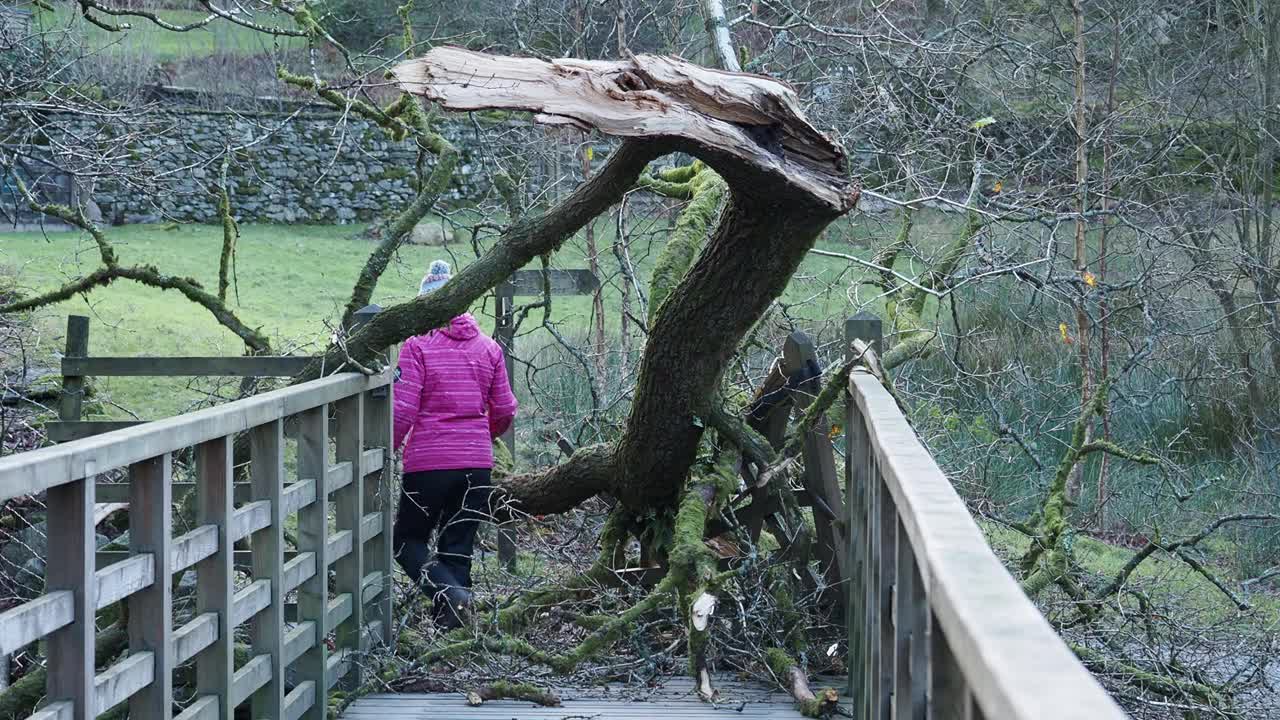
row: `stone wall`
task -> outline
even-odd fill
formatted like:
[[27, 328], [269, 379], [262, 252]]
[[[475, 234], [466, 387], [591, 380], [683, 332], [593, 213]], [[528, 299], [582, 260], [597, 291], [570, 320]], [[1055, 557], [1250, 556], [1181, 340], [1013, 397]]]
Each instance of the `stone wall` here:
[[[343, 223], [370, 221], [403, 204], [415, 194], [413, 168], [418, 156], [412, 142], [396, 142], [370, 123], [329, 113], [245, 113], [166, 109], [147, 121], [150, 131], [128, 141], [128, 160], [120, 159], [121, 170], [131, 179], [127, 185], [105, 174], [81, 179], [80, 197], [93, 200], [104, 221], [113, 224], [153, 222], [215, 222], [217, 215], [217, 189], [225, 147], [238, 147], [228, 168], [228, 184], [235, 216], [242, 222]], [[532, 186], [546, 183], [555, 171], [572, 183], [580, 164], [566, 157], [558, 163], [549, 158], [558, 149], [565, 157], [573, 150], [573, 142], [551, 143], [546, 131], [523, 122], [454, 117], [435, 125], [460, 151], [461, 157], [453, 183], [442, 202], [446, 207], [470, 204], [490, 191], [490, 175], [498, 166], [526, 165]], [[49, 124], [65, 135], [103, 138], [111, 129], [64, 116]], [[597, 149], [596, 164], [603, 160], [604, 148]]]

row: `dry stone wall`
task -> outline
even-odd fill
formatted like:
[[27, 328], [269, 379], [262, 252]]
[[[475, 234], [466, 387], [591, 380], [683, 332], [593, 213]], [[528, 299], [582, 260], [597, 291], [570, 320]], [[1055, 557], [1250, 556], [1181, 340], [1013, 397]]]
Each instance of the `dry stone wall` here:
[[[395, 142], [371, 123], [328, 113], [288, 114], [166, 110], [149, 127], [155, 131], [130, 139], [127, 160], [121, 160], [121, 171], [131, 179], [127, 185], [105, 173], [80, 179], [80, 197], [92, 200], [105, 223], [118, 224], [153, 222], [216, 222], [221, 159], [228, 147], [235, 148], [226, 178], [236, 218], [243, 222], [308, 223], [352, 223], [372, 220], [401, 205], [415, 194], [413, 169], [418, 155], [412, 142]], [[550, 143], [546, 130], [518, 121], [467, 117], [440, 121], [435, 127], [459, 149], [461, 158], [452, 184], [442, 201], [445, 206], [469, 205], [490, 192], [492, 175], [498, 167], [523, 165], [532, 185], [548, 182], [553, 173], [561, 172], [570, 183], [579, 164], [566, 157], [555, 163], [548, 154], [573, 152], [573, 142]], [[52, 120], [48, 127], [83, 140], [112, 130], [63, 116]], [[606, 148], [596, 149], [598, 163]]]

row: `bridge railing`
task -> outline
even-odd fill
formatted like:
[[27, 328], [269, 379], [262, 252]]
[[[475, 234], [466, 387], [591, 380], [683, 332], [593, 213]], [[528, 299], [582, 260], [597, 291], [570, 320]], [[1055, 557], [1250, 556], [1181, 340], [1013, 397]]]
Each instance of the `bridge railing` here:
[[[197, 412], [0, 459], [0, 500], [47, 492], [47, 552], [45, 594], [0, 614], [0, 656], [44, 639], [47, 668], [47, 701], [33, 717], [39, 720], [89, 720], [127, 701], [132, 720], [172, 717], [174, 669], [193, 659], [196, 697], [178, 716], [184, 720], [229, 718], [240, 703], [251, 702], [252, 718], [324, 720], [330, 687], [360, 682], [360, 654], [374, 643], [391, 641], [392, 498], [390, 492], [391, 396], [388, 372], [373, 376], [352, 373], [336, 375]], [[118, 469], [128, 472], [130, 555], [101, 569], [95, 568], [95, 475]], [[127, 603], [128, 654], [100, 672], [95, 666], [95, 613], [119, 602]], [[174, 538], [172, 484], [173, 456], [192, 447], [196, 499], [194, 529]], [[194, 616], [174, 628], [174, 574], [193, 568], [197, 578]], [[248, 577], [237, 578], [232, 556], [235, 543], [247, 539], [252, 548]], [[248, 468], [235, 468], [233, 448], [237, 434], [248, 435]], [[236, 505], [233, 476], [248, 470], [250, 496]], [[285, 521], [297, 515], [296, 551], [286, 554]], [[236, 663], [236, 630], [247, 625], [248, 657]], [[284, 597], [297, 593], [297, 622], [286, 626]], [[286, 694], [285, 669], [294, 668], [293, 689]], [[286, 421], [297, 444], [285, 440]]]
[[[855, 372], [848, 382], [846, 480], [851, 571], [849, 602], [850, 695], [856, 719], [963, 718], [1002, 720], [1108, 720], [1128, 717], [1068, 648], [994, 554], [961, 498], [918, 438], [894, 399], [875, 376]], [[879, 347], [880, 321], [856, 316], [846, 326], [846, 341], [861, 339]]]

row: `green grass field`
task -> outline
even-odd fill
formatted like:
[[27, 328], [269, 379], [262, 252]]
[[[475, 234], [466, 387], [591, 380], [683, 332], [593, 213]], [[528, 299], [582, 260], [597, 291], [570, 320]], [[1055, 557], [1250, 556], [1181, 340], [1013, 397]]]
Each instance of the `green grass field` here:
[[[214, 20], [204, 27], [181, 33], [166, 30], [143, 18], [115, 18], [98, 14], [106, 24], [129, 24], [131, 28], [121, 32], [112, 32], [85, 21], [74, 8], [59, 3], [53, 11], [37, 10], [34, 14], [39, 30], [66, 33], [66, 40], [82, 41], [88, 50], [151, 57], [158, 61], [188, 60], [216, 54], [252, 55], [271, 51], [277, 41], [271, 36], [245, 28], [220, 18]], [[163, 20], [174, 25], [185, 25], [203, 20], [209, 14], [200, 11], [163, 9], [154, 11]], [[277, 26], [293, 29], [292, 21], [283, 14], [269, 16], [253, 17], [254, 21], [267, 26]], [[279, 46], [284, 48], [305, 46], [305, 39], [283, 37], [278, 39]], [[63, 42], [55, 36], [51, 36], [50, 43], [56, 46]]]
[[[322, 348], [372, 244], [359, 238], [360, 226], [289, 226], [245, 225], [238, 247], [234, 309], [245, 322], [266, 332], [278, 353], [312, 354]], [[243, 351], [239, 339], [216, 323], [208, 312], [174, 292], [165, 292], [125, 281], [39, 311], [40, 336], [33, 360], [39, 365], [56, 368], [68, 313], [91, 316], [90, 353], [97, 356], [237, 355]], [[142, 225], [111, 228], [109, 234], [123, 263], [150, 263], [166, 273], [193, 277], [209, 288], [215, 287], [221, 242], [220, 228], [190, 224], [172, 229]], [[83, 234], [0, 233], [0, 264], [24, 294], [47, 290], [93, 270], [98, 262], [95, 246]], [[849, 262], [841, 259], [810, 256], [796, 276], [784, 300], [793, 319], [823, 320], [848, 315]], [[204, 396], [199, 390], [185, 391], [186, 381], [142, 378], [102, 379], [96, 384], [108, 403], [100, 408], [101, 418], [138, 417], [153, 418], [176, 414]], [[384, 306], [412, 298], [426, 266], [437, 256], [449, 259], [457, 271], [474, 257], [468, 243], [445, 247], [405, 246], [380, 282], [373, 301]], [[590, 297], [554, 297], [552, 319], [568, 338], [584, 338], [589, 324]], [[580, 235], [553, 258], [556, 267], [586, 267], [585, 252]], [[607, 332], [618, 333], [618, 287], [606, 286]], [[650, 264], [658, 249], [657, 243], [646, 252], [636, 252], [639, 277], [647, 282]], [[472, 309], [487, 331], [493, 327], [492, 301], [487, 298]], [[521, 336], [518, 347], [533, 350], [549, 342], [547, 334], [540, 331]], [[825, 239], [822, 246], [842, 252], [860, 252], [847, 239]], [[603, 275], [616, 275], [616, 264], [611, 255], [602, 253]], [[540, 324], [541, 310], [535, 310], [521, 330]], [[601, 223], [599, 243], [605, 249], [612, 240]]]

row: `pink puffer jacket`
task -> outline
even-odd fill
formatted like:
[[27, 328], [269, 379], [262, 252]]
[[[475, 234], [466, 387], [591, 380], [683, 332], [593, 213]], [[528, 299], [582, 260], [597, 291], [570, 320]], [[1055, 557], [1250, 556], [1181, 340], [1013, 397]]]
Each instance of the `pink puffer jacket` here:
[[449, 326], [406, 340], [401, 350], [394, 389], [394, 442], [397, 449], [408, 439], [403, 460], [404, 472], [479, 468], [492, 468], [492, 440], [509, 429], [517, 409], [517, 402], [511, 390], [501, 349], [495, 341], [482, 334], [472, 314], [464, 314], [453, 319]]

